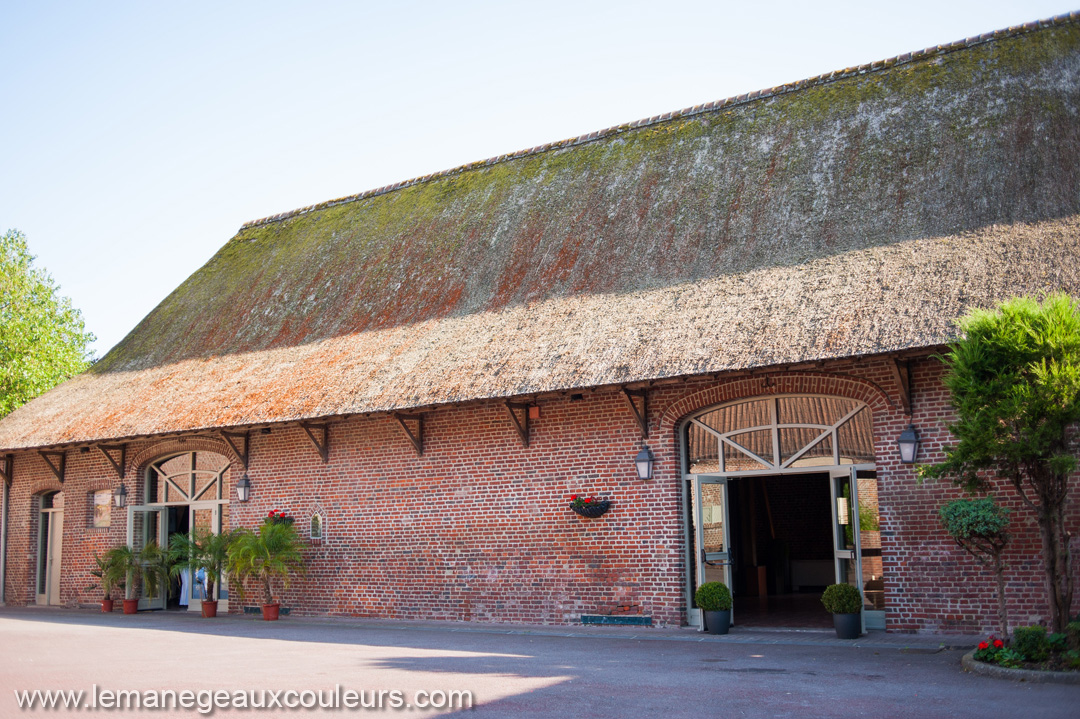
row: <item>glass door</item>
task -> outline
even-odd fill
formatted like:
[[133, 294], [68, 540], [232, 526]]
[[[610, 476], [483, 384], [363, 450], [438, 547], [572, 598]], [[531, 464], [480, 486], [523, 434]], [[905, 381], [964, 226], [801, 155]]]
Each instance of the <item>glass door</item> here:
[[[859, 521], [859, 496], [855, 467], [831, 470], [830, 479], [831, 503], [834, 529], [833, 533], [834, 555], [836, 583], [846, 583], [855, 586], [863, 596], [863, 591]], [[862, 630], [865, 631], [866, 615], [862, 612]]]
[[[693, 485], [693, 497], [695, 505], [695, 556], [697, 560], [696, 587], [706, 582], [721, 581], [731, 588], [731, 560], [729, 532], [727, 478], [695, 477]], [[698, 628], [704, 628], [704, 623], [699, 616]], [[734, 606], [731, 615], [734, 624]]]
[[[216, 594], [218, 599], [226, 599], [228, 595], [224, 586], [216, 587], [203, 570], [199, 570], [192, 576], [181, 576], [181, 590], [186, 595], [180, 604], [186, 605], [189, 611], [200, 611], [203, 599], [214, 599]], [[190, 505], [190, 532], [193, 537], [208, 532], [214, 535], [220, 535], [222, 528], [222, 509], [225, 505], [215, 503], [194, 503]], [[221, 607], [222, 612], [227, 611], [227, 605]]]
[[[140, 552], [149, 544], [154, 543], [164, 550], [168, 548], [167, 523], [162, 521], [162, 508], [145, 506], [129, 506], [127, 529], [127, 544], [136, 552]], [[167, 583], [161, 583], [144, 581], [140, 583], [138, 595], [140, 610], [149, 609], [165, 609]]]

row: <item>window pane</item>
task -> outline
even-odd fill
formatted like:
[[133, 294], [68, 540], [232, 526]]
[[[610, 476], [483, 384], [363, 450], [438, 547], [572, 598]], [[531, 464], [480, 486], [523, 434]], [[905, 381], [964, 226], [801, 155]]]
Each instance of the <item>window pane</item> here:
[[771, 407], [771, 400], [756, 400], [728, 406], [714, 410], [698, 417], [697, 420], [722, 434], [743, 428], [758, 426], [769, 426], [772, 422]]
[[840, 464], [847, 464], [870, 463], [874, 461], [874, 448], [872, 418], [872, 413], [869, 407], [864, 407], [850, 420], [837, 430], [840, 460]]
[[688, 426], [688, 464], [690, 473], [715, 472], [719, 470], [718, 445], [719, 440], [713, 435], [699, 425], [692, 422]]
[[878, 495], [876, 473], [859, 471], [857, 480], [859, 507], [860, 535], [865, 610], [885, 610], [885, 604]]
[[[734, 435], [729, 439], [735, 444], [748, 450], [767, 462], [771, 462], [773, 458], [772, 445], [772, 430], [758, 430]], [[738, 471], [766, 469], [770, 466], [755, 460], [743, 452], [724, 443], [725, 471]]]
[[[792, 467], [801, 467], [832, 466], [834, 461], [832, 448], [833, 444], [831, 433], [817, 443], [790, 465]], [[782, 434], [785, 430], [780, 430]]]

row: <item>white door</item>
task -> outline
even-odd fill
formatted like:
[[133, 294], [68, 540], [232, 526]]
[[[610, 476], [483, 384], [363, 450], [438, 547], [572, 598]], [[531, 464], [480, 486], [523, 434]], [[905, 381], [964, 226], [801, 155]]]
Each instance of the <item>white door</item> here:
[[[856, 468], [833, 469], [830, 473], [830, 485], [833, 522], [833, 540], [836, 583], [840, 584], [845, 583], [855, 586], [859, 591], [864, 605], [861, 556], [858, 497], [858, 487], [856, 479]], [[861, 611], [862, 631], [865, 632], [866, 613]]]
[[[712, 581], [721, 581], [731, 589], [731, 558], [728, 513], [727, 478], [695, 477], [693, 484], [693, 496], [696, 507], [695, 538], [697, 573], [695, 586]], [[704, 625], [698, 612], [698, 627], [703, 630]], [[734, 605], [731, 615], [734, 624]]]
[[60, 589], [63, 527], [63, 493], [55, 493], [42, 498], [43, 506], [39, 515], [39, 533], [37, 575], [36, 603], [40, 605], [61, 605]]

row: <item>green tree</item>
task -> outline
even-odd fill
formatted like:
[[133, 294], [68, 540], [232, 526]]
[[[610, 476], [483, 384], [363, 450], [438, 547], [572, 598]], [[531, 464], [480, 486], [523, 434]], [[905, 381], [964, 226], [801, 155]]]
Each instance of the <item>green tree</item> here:
[[17, 230], [9, 230], [0, 237], [0, 418], [26, 402], [85, 369], [91, 363], [87, 347], [96, 338], [86, 331], [80, 311], [72, 307], [69, 299], [58, 295], [58, 289], [49, 275], [43, 270], [33, 266], [33, 257], [29, 254], [25, 236]]
[[1064, 632], [1071, 608], [1073, 589], [1068, 533], [1065, 522], [1070, 475], [1076, 471], [1079, 462], [1068, 446], [1080, 420], [1080, 306], [1066, 294], [1054, 294], [1041, 303], [1027, 297], [1004, 302], [996, 311], [976, 311], [958, 321], [964, 337], [953, 343], [944, 359], [947, 369], [944, 380], [958, 419], [948, 427], [958, 442], [945, 450], [945, 462], [921, 468], [922, 477], [951, 478], [970, 492], [984, 490], [995, 476], [1008, 480], [1024, 504], [1034, 512], [1040, 529], [1052, 631]]
[[938, 513], [944, 527], [957, 544], [982, 564], [994, 572], [997, 584], [997, 595], [999, 630], [1002, 640], [1009, 636], [1008, 617], [1005, 596], [1004, 564], [1003, 555], [1010, 538], [1008, 531], [1010, 510], [997, 504], [992, 497], [978, 499], [957, 499], [942, 506]]

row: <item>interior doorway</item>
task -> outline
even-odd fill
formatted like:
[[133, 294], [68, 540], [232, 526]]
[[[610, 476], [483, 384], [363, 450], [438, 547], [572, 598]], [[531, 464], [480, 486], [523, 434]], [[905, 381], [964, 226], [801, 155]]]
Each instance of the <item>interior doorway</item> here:
[[821, 592], [835, 580], [829, 481], [828, 472], [774, 476], [748, 476], [728, 481], [732, 546], [732, 594], [739, 607], [738, 624], [749, 627], [831, 627], [833, 622], [820, 603]]

